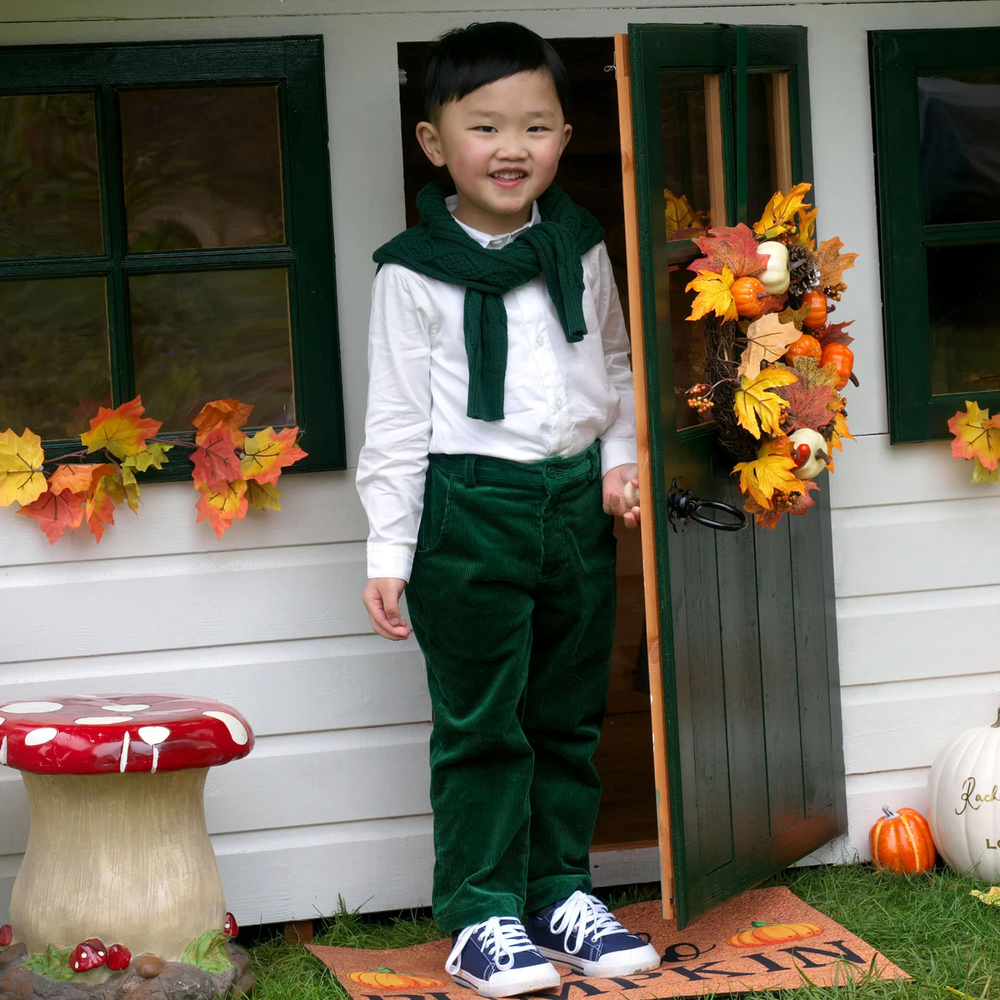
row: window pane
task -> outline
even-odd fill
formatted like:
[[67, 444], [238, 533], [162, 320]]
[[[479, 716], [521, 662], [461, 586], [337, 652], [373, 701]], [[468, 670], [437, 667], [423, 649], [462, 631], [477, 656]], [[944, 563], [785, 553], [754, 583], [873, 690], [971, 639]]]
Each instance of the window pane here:
[[697, 292], [684, 290], [694, 274], [686, 268], [689, 262], [677, 265], [671, 265], [669, 286], [675, 391], [676, 421], [678, 430], [713, 421], [711, 410], [700, 414], [695, 409], [688, 406], [687, 390], [694, 385], [705, 380], [706, 349], [705, 338], [706, 317], [691, 322], [685, 318], [691, 314], [692, 304]]
[[26, 426], [46, 440], [73, 437], [87, 430], [98, 405], [111, 405], [105, 283], [103, 278], [71, 278], [0, 282], [0, 431], [11, 427], [19, 434]]
[[787, 192], [792, 186], [790, 121], [788, 97], [788, 73], [750, 73], [747, 78], [748, 154], [747, 196], [750, 219], [758, 218], [769, 200], [776, 191]]
[[130, 250], [143, 251], [279, 244], [284, 242], [282, 174], [277, 86], [262, 86], [189, 88], [184, 90], [124, 91], [119, 94], [122, 126], [123, 164]]
[[687, 239], [703, 234], [711, 225], [725, 225], [725, 194], [722, 152], [719, 83], [717, 75], [704, 74], [661, 72], [659, 89], [667, 235], [672, 240]]
[[956, 223], [1000, 220], [1000, 72], [974, 75], [918, 78], [919, 115], [924, 219], [927, 224]]
[[92, 94], [55, 94], [0, 97], [0, 257], [101, 253], [102, 237], [94, 99]]
[[1000, 244], [989, 245], [931, 248], [927, 250], [927, 279], [933, 354], [931, 389], [934, 395], [962, 392], [1000, 389], [1000, 326], [993, 289], [988, 282], [969, 281], [969, 261], [975, 259], [977, 272], [994, 275], [1000, 268]]
[[279, 425], [295, 423], [287, 278], [285, 269], [160, 274], [135, 277], [129, 279], [136, 391], [142, 395], [147, 414], [164, 422], [164, 431], [190, 430], [190, 420], [206, 402], [218, 398], [236, 398], [255, 407], [251, 423]]

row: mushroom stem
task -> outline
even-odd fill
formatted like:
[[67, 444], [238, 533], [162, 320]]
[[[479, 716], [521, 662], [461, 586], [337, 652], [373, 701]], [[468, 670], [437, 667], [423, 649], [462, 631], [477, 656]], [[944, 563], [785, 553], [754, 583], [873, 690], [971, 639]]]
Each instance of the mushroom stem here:
[[16, 937], [34, 953], [43, 952], [49, 944], [68, 949], [91, 937], [125, 945], [133, 954], [152, 953], [166, 961], [178, 961], [189, 943], [208, 930], [221, 929], [226, 915], [223, 888], [204, 818], [203, 793], [208, 768], [197, 768], [154, 774], [47, 775], [22, 772], [31, 810], [30, 841], [12, 891], [10, 914]]

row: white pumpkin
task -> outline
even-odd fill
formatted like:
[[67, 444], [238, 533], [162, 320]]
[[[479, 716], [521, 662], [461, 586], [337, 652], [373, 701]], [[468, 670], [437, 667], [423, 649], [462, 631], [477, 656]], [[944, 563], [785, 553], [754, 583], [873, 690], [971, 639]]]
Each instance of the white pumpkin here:
[[992, 883], [1000, 883], [1000, 713], [996, 723], [973, 728], [962, 733], [939, 752], [931, 768], [929, 779], [928, 819], [934, 841], [941, 855], [951, 867], [962, 873], [971, 873]]
[[758, 246], [758, 253], [767, 256], [769, 261], [767, 269], [757, 276], [766, 291], [773, 295], [780, 295], [788, 289], [790, 282], [790, 276], [788, 264], [788, 249], [784, 244], [774, 241], [767, 241]]
[[799, 428], [790, 437], [793, 448], [797, 449], [801, 444], [809, 447], [809, 454], [801, 464], [792, 470], [792, 474], [799, 479], [813, 479], [825, 469], [829, 460], [829, 445], [824, 437], [818, 432], [809, 428]]

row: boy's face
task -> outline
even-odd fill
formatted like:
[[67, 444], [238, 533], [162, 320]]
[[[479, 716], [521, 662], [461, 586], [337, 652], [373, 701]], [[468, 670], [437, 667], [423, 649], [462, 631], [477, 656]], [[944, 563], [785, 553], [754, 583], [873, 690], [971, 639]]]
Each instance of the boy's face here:
[[458, 202], [454, 217], [473, 228], [491, 234], [502, 234], [517, 229], [529, 220], [533, 201], [553, 182], [561, 155], [573, 129], [567, 124], [550, 74], [544, 70], [518, 73], [478, 88], [460, 100], [445, 104], [436, 123], [420, 122], [416, 135], [432, 164], [446, 166], [457, 188]]

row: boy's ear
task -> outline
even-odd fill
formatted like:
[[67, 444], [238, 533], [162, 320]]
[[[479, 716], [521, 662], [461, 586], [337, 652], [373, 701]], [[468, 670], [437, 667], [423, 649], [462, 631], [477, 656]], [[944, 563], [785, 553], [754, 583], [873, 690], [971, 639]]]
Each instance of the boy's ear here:
[[420, 121], [416, 127], [416, 137], [425, 154], [432, 164], [439, 167], [447, 165], [445, 159], [442, 148], [440, 134], [437, 128], [433, 123], [426, 121]]
[[572, 135], [573, 129], [569, 123], [565, 123], [562, 144], [560, 151], [560, 156], [561, 156], [568, 144]]

